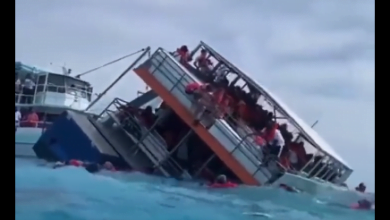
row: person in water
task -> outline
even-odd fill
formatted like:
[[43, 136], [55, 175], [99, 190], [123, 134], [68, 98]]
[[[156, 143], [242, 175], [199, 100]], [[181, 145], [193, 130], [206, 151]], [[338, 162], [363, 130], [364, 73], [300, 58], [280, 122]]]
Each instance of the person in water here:
[[238, 186], [238, 184], [228, 181], [226, 175], [220, 174], [222, 175], [217, 176], [214, 182], [208, 186], [211, 188], [234, 188]]
[[366, 199], [361, 199], [363, 200], [360, 200], [356, 203], [351, 205], [350, 208], [354, 209], [369, 210], [375, 209], [375, 202], [371, 202]]
[[117, 171], [116, 170], [112, 163], [108, 161], [107, 161], [102, 165], [101, 165], [97, 163], [90, 163], [72, 159], [66, 162], [56, 162], [52, 169], [54, 169], [66, 166], [69, 166], [82, 167], [86, 170], [91, 173], [96, 173], [102, 170], [115, 171]]
[[360, 183], [356, 188], [355, 186], [355, 190], [359, 192], [364, 193], [366, 189], [366, 187], [364, 183]]

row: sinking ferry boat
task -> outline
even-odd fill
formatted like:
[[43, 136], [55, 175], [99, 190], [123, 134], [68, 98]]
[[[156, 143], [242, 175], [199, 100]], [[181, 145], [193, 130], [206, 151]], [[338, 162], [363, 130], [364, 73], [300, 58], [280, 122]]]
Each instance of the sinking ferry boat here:
[[[47, 68], [40, 68], [20, 62], [15, 62], [15, 112], [19, 111], [22, 116], [21, 120], [17, 122], [18, 126], [15, 130], [15, 157], [20, 157], [37, 158], [32, 148], [46, 129], [50, 127], [53, 121], [64, 111], [69, 110], [82, 114], [93, 115], [93, 113], [86, 110], [89, 106], [100, 99], [104, 94], [99, 95], [93, 94], [93, 86], [87, 81], [80, 79], [80, 76], [91, 73], [97, 70], [144, 51], [144, 48], [98, 67], [77, 75], [71, 75], [71, 69], [64, 67], [51, 65]], [[23, 84], [26, 84], [26, 79], [32, 81], [30, 90]], [[30, 114], [36, 114], [37, 119], [29, 118]]]
[[[151, 90], [129, 102], [119, 98], [114, 99], [100, 114], [91, 115], [71, 110], [64, 111], [42, 135], [33, 148], [37, 156], [46, 160], [59, 161], [74, 159], [99, 163], [110, 161], [118, 168], [139, 170], [168, 177], [178, 177], [188, 179], [212, 179], [214, 175], [223, 173], [232, 180], [246, 185], [287, 187], [317, 195], [327, 195], [331, 192], [344, 192], [352, 194], [342, 185], [354, 171], [350, 165], [315, 131], [300, 118], [269, 90], [246, 74], [205, 43], [201, 42], [188, 56], [194, 58], [201, 50], [213, 64], [207, 72], [187, 61], [183, 62], [180, 49], [172, 52], [159, 48], [145, 60], [141, 61], [150, 51], [149, 47], [122, 75], [132, 71], [147, 84]], [[230, 88], [242, 89], [243, 104], [255, 101], [253, 106], [260, 106], [273, 122], [277, 122], [279, 130], [285, 129], [286, 136], [286, 144], [297, 144], [303, 148], [296, 148], [299, 162], [294, 166], [287, 165], [278, 160], [282, 158], [268, 157], [263, 148], [257, 141], [261, 133], [253, 123], [241, 119], [231, 111], [227, 111], [221, 116], [217, 117], [209, 111], [202, 111], [200, 115], [195, 111], [201, 104], [185, 91], [186, 86], [192, 83], [208, 83], [213, 87], [218, 87], [216, 77], [226, 79]], [[286, 146], [287, 153], [295, 150]], [[355, 202], [355, 198], [351, 197], [349, 202]], [[93, 104], [84, 109], [88, 110]], [[227, 87], [225, 92], [229, 93]]]

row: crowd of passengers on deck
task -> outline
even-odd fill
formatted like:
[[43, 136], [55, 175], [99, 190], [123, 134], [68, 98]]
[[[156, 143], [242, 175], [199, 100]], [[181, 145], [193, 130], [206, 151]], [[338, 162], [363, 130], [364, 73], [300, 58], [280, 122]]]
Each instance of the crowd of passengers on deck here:
[[[36, 81], [34, 75], [28, 74], [24, 77], [20, 77], [19, 73], [15, 70], [15, 103], [22, 104], [32, 104], [36, 85], [35, 81]], [[15, 106], [15, 133], [18, 127], [41, 127], [45, 126], [40, 122], [40, 117], [38, 113], [31, 107], [27, 107], [23, 108]]]
[[[286, 169], [293, 172], [300, 170], [312, 159], [313, 155], [306, 153], [303, 141], [295, 141], [292, 133], [288, 131], [287, 124], [278, 124], [273, 113], [266, 110], [260, 105], [257, 102], [261, 94], [252, 91], [246, 92], [241, 86], [231, 84], [227, 78], [223, 67], [213, 72], [214, 67], [213, 62], [209, 59], [209, 55], [205, 49], [201, 49], [200, 54], [195, 60], [193, 64], [206, 83], [202, 85], [196, 85], [196, 83], [187, 86], [188, 90], [187, 93], [193, 93], [197, 98], [207, 96], [211, 93], [214, 98], [213, 103], [217, 103], [215, 110], [220, 117], [225, 119], [233, 128], [237, 128], [243, 125], [247, 125], [253, 132], [258, 134], [255, 138], [256, 144], [269, 154], [277, 156], [281, 165]], [[333, 167], [327, 167], [321, 169], [325, 164], [314, 167], [316, 163], [323, 159], [323, 156], [315, 156], [313, 162], [305, 167], [305, 171], [310, 171], [315, 174], [319, 171], [318, 177], [328, 177], [323, 174], [330, 173], [334, 173], [326, 179], [332, 181], [337, 177], [338, 173], [329, 171]], [[176, 53], [179, 57], [179, 62], [193, 72], [190, 62], [193, 60], [186, 45], [177, 49]]]
[[[246, 130], [246, 133], [253, 133], [255, 136], [254, 141], [257, 149], [262, 151], [265, 156], [262, 162], [272, 159], [277, 160], [283, 169], [289, 172], [296, 172], [305, 167], [305, 171], [312, 170], [312, 174], [319, 172], [318, 177], [322, 177], [329, 176], [325, 179], [332, 182], [339, 175], [339, 171], [329, 172], [332, 167], [326, 167], [321, 170], [322, 166], [313, 167], [318, 161], [322, 160], [323, 156], [314, 156], [306, 152], [303, 142], [294, 140], [293, 134], [289, 132], [287, 124], [278, 124], [273, 113], [266, 110], [260, 105], [257, 102], [261, 94], [257, 92], [246, 92], [240, 86], [232, 85], [222, 71], [215, 73], [211, 72], [214, 68], [206, 50], [201, 50], [200, 55], [195, 59], [194, 64], [197, 71], [204, 76], [205, 84], [191, 83], [186, 86], [185, 91], [188, 95], [192, 96], [198, 104], [207, 106], [205, 111], [217, 118], [223, 118], [233, 128], [237, 130], [245, 126], [251, 131]], [[186, 144], [187, 149], [184, 153], [180, 153], [180, 148], [172, 155], [176, 160], [191, 173], [201, 166], [213, 152], [207, 146], [197, 135], [192, 134]], [[172, 150], [190, 129], [188, 125], [179, 118], [172, 110], [168, 117], [156, 125], [155, 129], [164, 139], [167, 145], [168, 151]], [[124, 115], [129, 113], [137, 118], [139, 122], [147, 128], [151, 128], [161, 113], [170, 108], [164, 101], [153, 114], [152, 106], [148, 106], [144, 109], [139, 109], [129, 105], [122, 106], [119, 114], [119, 118], [129, 120]], [[228, 169], [218, 170], [218, 167], [224, 167], [222, 162], [218, 159], [214, 162], [209, 164], [209, 168], [202, 171], [201, 175], [212, 179], [216, 176], [215, 172], [228, 174], [229, 179], [237, 178]], [[192, 61], [187, 47], [183, 46], [176, 51], [181, 63], [186, 67], [191, 69], [190, 61]], [[200, 118], [195, 118], [193, 125], [196, 126], [199, 124]], [[326, 173], [332, 173], [332, 175], [322, 175]], [[136, 123], [130, 123], [134, 127]], [[305, 166], [310, 161], [309, 165]]]

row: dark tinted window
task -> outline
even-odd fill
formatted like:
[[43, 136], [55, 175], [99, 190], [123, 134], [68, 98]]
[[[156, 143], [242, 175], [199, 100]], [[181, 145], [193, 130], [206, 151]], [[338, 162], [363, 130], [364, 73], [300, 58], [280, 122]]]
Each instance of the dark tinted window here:
[[65, 93], [65, 76], [61, 75], [53, 74], [49, 74], [48, 77], [47, 91], [54, 92]]

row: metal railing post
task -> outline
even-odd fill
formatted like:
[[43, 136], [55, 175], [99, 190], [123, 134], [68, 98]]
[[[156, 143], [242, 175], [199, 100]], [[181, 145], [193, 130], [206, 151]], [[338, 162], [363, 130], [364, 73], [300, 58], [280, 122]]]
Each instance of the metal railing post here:
[[315, 163], [313, 167], [311, 167], [313, 168], [308, 171], [310, 172], [307, 172], [308, 176], [310, 176], [310, 175], [322, 162], [325, 158], [323, 158], [319, 160], [318, 159], [317, 163]]
[[[317, 175], [321, 172], [327, 167], [329, 167], [328, 164], [329, 166], [328, 162], [330, 161], [323, 163], [322, 167], [311, 177], [317, 177]], [[326, 158], [329, 160], [329, 159], [327, 156]]]
[[324, 174], [319, 177], [321, 179], [325, 180], [325, 178], [329, 172], [333, 171], [333, 166], [332, 169], [328, 169]]
[[196, 177], [200, 174], [202, 170], [206, 168], [206, 167], [212, 160], [213, 159], [217, 156], [216, 155], [214, 152], [203, 164], [198, 170], [198, 171], [195, 172], [194, 177]]
[[310, 160], [303, 166], [299, 172], [300, 173], [304, 172], [307, 173], [304, 171], [309, 165], [310, 164], [314, 161], [314, 160], [316, 156], [321, 152], [319, 151], [317, 151], [317, 152], [313, 154], [312, 158], [310, 158]]

